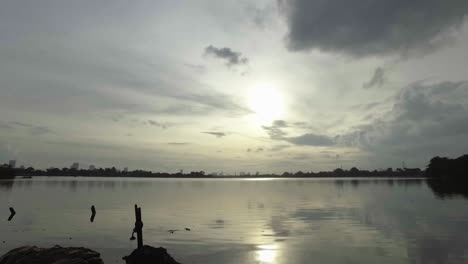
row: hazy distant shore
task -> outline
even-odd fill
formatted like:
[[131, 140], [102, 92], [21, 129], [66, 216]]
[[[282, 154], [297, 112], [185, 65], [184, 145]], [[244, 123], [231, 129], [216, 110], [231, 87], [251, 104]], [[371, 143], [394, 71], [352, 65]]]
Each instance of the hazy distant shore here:
[[50, 168], [45, 170], [37, 169], [30, 167], [13, 168], [8, 165], [4, 165], [0, 166], [0, 179], [6, 179], [15, 177], [26, 178], [42, 176], [55, 177], [97, 177], [132, 178], [182, 178], [193, 179], [197, 178], [216, 179], [246, 179], [269, 178], [426, 178], [424, 177], [433, 178], [457, 180], [458, 181], [465, 179], [461, 176], [466, 174], [468, 159], [468, 154], [455, 159], [435, 157], [431, 159], [425, 171], [418, 168], [399, 168], [395, 169], [391, 168], [376, 170], [361, 170], [355, 167], [348, 170], [338, 168], [332, 171], [310, 172], [304, 172], [300, 171], [293, 173], [289, 172], [285, 172], [281, 174], [261, 174], [257, 172], [254, 174], [242, 172], [238, 174], [232, 175], [220, 173], [214, 173], [208, 174], [203, 171], [193, 171], [189, 173], [166, 173], [138, 170], [128, 171], [127, 169], [123, 170], [119, 170], [114, 167], [110, 168], [101, 168], [79, 169], [77, 167], [67, 168]]
[[[415, 169], [401, 168], [394, 170], [391, 168], [384, 170], [360, 170], [354, 167], [349, 170], [344, 170], [339, 168], [332, 171], [312, 172], [304, 172], [300, 171], [295, 173], [287, 172], [280, 174], [240, 173], [236, 175], [222, 174], [207, 174], [203, 171], [198, 171], [187, 173], [164, 173], [140, 170], [128, 171], [120, 171], [115, 168], [102, 168], [90, 170], [62, 168], [63, 169], [53, 168], [45, 170], [30, 168], [5, 168], [4, 166], [3, 170], [8, 171], [8, 175], [5, 175], [4, 178], [12, 178], [13, 175], [18, 178], [46, 176], [49, 177], [103, 177], [126, 178], [183, 178], [192, 179], [196, 178], [219, 179], [239, 179], [243, 178], [247, 179], [266, 178], [367, 178], [371, 177], [394, 178], [415, 178], [424, 176], [424, 171], [418, 168]], [[0, 179], [3, 177], [0, 172]]]
[[78, 176], [56, 175], [19, 175], [14, 178], [17, 179], [26, 179], [42, 177], [48, 177], [52, 178], [56, 177], [79, 178], [118, 178], [135, 179], [139, 178], [170, 179], [266, 179], [270, 178], [279, 179], [324, 179], [328, 178], [333, 179], [333, 178], [350, 179], [368, 178], [370, 179], [374, 178], [391, 179], [425, 179], [429, 177], [423, 175], [407, 176], [341, 176], [292, 176], [270, 175], [246, 176], [180, 176], [116, 176], [102, 176], [96, 175], [90, 176], [76, 175]]

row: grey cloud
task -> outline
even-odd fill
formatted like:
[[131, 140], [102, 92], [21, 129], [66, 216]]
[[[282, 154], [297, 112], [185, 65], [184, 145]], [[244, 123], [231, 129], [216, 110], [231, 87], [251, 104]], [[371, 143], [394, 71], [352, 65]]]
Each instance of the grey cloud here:
[[393, 99], [393, 107], [381, 118], [374, 120], [370, 123], [356, 128], [351, 132], [338, 136], [336, 140], [338, 144], [360, 148], [373, 154], [375, 165], [382, 165], [391, 163], [398, 164], [403, 160], [418, 166], [424, 166], [432, 156], [457, 156], [465, 153], [468, 146], [466, 139], [468, 132], [468, 82], [444, 82], [432, 84], [417, 82], [402, 89]]
[[305, 154], [298, 154], [300, 155], [295, 155], [291, 157], [292, 159], [297, 160], [307, 160], [312, 158], [309, 155]]
[[[154, 17], [171, 9], [171, 5], [158, 1], [145, 1], [136, 6], [120, 0], [86, 4], [67, 2], [58, 2], [54, 0], [44, 0], [39, 4], [33, 1], [22, 2], [10, 1], [2, 3], [0, 11], [0, 24], [9, 26], [0, 28], [0, 61], [0, 78], [2, 82], [0, 108], [29, 112], [73, 114], [81, 113], [85, 115], [90, 112], [114, 112], [179, 115], [203, 115], [220, 112], [232, 115], [244, 115], [250, 111], [232, 95], [211, 88], [200, 82], [196, 72], [184, 69], [180, 58], [162, 53], [163, 45], [149, 54], [137, 48], [141, 43], [149, 40], [145, 30]], [[202, 72], [204, 66], [195, 64], [186, 66]], [[118, 34], [114, 29], [118, 26]], [[100, 32], [106, 32], [105, 37]]]
[[294, 122], [293, 124], [298, 127], [304, 128], [308, 127], [308, 124], [305, 122]]
[[373, 102], [369, 103], [365, 103], [361, 104], [353, 105], [349, 107], [352, 110], [365, 110], [367, 111], [373, 109], [378, 106], [382, 104], [382, 102]]
[[335, 144], [334, 140], [329, 137], [322, 135], [318, 135], [310, 133], [308, 133], [297, 137], [293, 137], [285, 138], [285, 140], [296, 145], [305, 146], [331, 146]]
[[227, 135], [227, 134], [223, 132], [207, 131], [206, 132], [202, 132], [202, 133], [211, 135], [215, 136], [219, 138], [221, 138]]
[[[180, 63], [163, 57], [147, 58], [131, 50], [132, 44], [128, 42], [129, 50], [120, 50], [116, 48], [99, 48], [109, 45], [98, 39], [89, 39], [84, 45], [75, 46], [73, 38], [54, 36], [54, 41], [46, 40], [44, 36], [39, 36], [33, 41], [14, 41], [14, 37], [5, 39], [10, 43], [0, 46], [0, 57], [4, 63], [0, 64], [0, 79], [2, 79], [2, 96], [0, 100], [1, 107], [25, 111], [61, 113], [87, 113], [91, 110], [96, 111], [122, 111], [134, 113], [156, 113], [186, 115], [193, 115], [222, 112], [234, 115], [243, 115], [250, 111], [233, 96], [215, 91], [180, 69]], [[14, 21], [4, 21], [4, 24], [14, 24]], [[2, 32], [2, 36], [9, 36], [8, 32]]]
[[383, 86], [386, 82], [386, 76], [385, 70], [381, 67], [377, 67], [374, 72], [373, 76], [372, 77], [369, 81], [364, 83], [363, 86], [364, 89], [367, 89], [375, 87], [379, 87]]
[[204, 73], [206, 71], [206, 67], [202, 65], [194, 64], [183, 64], [187, 67], [199, 73]]
[[[288, 137], [286, 132], [282, 129], [292, 127], [286, 121], [282, 120], [276, 120], [272, 122], [272, 126], [261, 126], [267, 132], [271, 139], [284, 141], [300, 146], [331, 146], [335, 144], [335, 141], [331, 138], [327, 136], [323, 135], [319, 135], [312, 133], [307, 133], [299, 136], [293, 137]], [[301, 122], [296, 122], [292, 125], [300, 128], [304, 127], [305, 123]]]
[[288, 123], [287, 125], [286, 121], [282, 120], [276, 120], [273, 122], [273, 126], [280, 128], [283, 128], [288, 127]]
[[272, 125], [274, 126], [262, 126], [262, 127], [272, 139], [282, 139], [288, 134], [282, 130], [281, 127], [279, 127]]
[[0, 123], [0, 129], [12, 130], [13, 128], [13, 127], [9, 125], [4, 123]]
[[148, 122], [150, 125], [164, 129], [166, 129], [174, 125], [173, 123], [164, 122], [160, 122], [152, 120], [148, 120]]
[[227, 47], [219, 48], [209, 45], [209, 46], [205, 48], [205, 55], [211, 55], [221, 59], [226, 60], [226, 64], [228, 67], [233, 66], [239, 65], [243, 65], [248, 63], [248, 59], [247, 58], [242, 56], [242, 53], [238, 52], [236, 52]]
[[260, 29], [267, 29], [276, 26], [277, 20], [276, 22], [277, 14], [277, 7], [274, 1], [268, 1], [262, 5], [259, 0], [252, 3], [254, 4], [246, 7], [245, 11], [247, 15], [254, 25]]
[[287, 40], [289, 49], [296, 51], [315, 49], [333, 52], [343, 53], [353, 56], [359, 56], [393, 54], [403, 54], [417, 49], [432, 50], [442, 43], [453, 31], [462, 25], [468, 12], [468, 1], [464, 0], [417, 0], [411, 1], [403, 0], [357, 1], [335, 0], [278, 0], [280, 10], [286, 17], [289, 30]]
[[232, 113], [240, 115], [251, 113], [252, 111], [241, 105], [233, 101], [229, 96], [211, 91], [210, 95], [194, 94], [189, 94], [182, 96], [178, 96], [177, 98], [195, 102], [199, 102], [212, 108], [217, 109], [229, 109]]
[[10, 122], [10, 124], [18, 128], [22, 128], [26, 129], [26, 132], [34, 136], [39, 136], [41, 135], [53, 133], [53, 131], [49, 129], [49, 128], [45, 126], [41, 126], [33, 125], [25, 123], [19, 122]]
[[50, 129], [46, 127], [38, 126], [39, 127], [34, 127], [30, 128], [29, 133], [32, 135], [41, 135], [46, 134], [53, 133]]
[[254, 149], [250, 148], [247, 149], [247, 152], [250, 152], [259, 153], [264, 151], [264, 148], [262, 147], [258, 147]]
[[271, 152], [275, 152], [283, 150], [291, 146], [287, 145], [276, 145], [274, 146], [269, 149]]
[[166, 144], [169, 144], [167, 145], [180, 146], [189, 145], [192, 143], [186, 142], [170, 142]]
[[286, 121], [282, 120], [274, 120], [271, 126], [262, 126], [262, 127], [272, 139], [276, 139], [280, 140], [284, 138], [287, 134], [283, 129], [289, 127], [288, 123]]

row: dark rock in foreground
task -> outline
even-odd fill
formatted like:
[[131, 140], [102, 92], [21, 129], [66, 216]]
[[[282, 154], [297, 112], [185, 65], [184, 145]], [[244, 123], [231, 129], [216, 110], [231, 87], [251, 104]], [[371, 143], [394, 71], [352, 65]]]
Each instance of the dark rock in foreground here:
[[123, 258], [127, 264], [181, 264], [176, 261], [167, 253], [166, 249], [161, 247], [156, 248], [146, 245], [139, 249], [135, 249], [129, 256]]
[[40, 248], [33, 246], [25, 246], [23, 247], [17, 248], [10, 251], [1, 257], [0, 258], [0, 264], [103, 264], [100, 254], [92, 250], [80, 247], [72, 247], [64, 248], [59, 246], [55, 246], [51, 248]]

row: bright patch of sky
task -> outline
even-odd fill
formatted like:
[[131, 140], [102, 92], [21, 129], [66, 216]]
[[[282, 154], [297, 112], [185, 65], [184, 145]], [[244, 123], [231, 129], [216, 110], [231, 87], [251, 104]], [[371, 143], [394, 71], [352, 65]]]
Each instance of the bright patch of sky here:
[[68, 166], [73, 162], [109, 166], [149, 169], [157, 171], [202, 170], [209, 172], [253, 172], [314, 171], [356, 166], [371, 169], [399, 167], [404, 160], [408, 167], [424, 167], [433, 155], [458, 156], [468, 150], [468, 81], [468, 29], [466, 22], [468, 4], [465, 0], [429, 1], [382, 0], [379, 7], [367, 1], [348, 7], [338, 0], [224, 1], [112, 1], [4, 0], [0, 5], [0, 162], [17, 158], [19, 164], [41, 167]]

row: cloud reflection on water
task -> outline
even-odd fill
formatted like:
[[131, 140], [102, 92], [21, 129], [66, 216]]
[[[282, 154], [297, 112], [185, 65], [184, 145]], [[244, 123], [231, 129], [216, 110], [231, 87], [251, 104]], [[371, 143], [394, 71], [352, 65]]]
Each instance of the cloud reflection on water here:
[[[30, 180], [19, 180], [11, 187], [14, 191], [6, 195], [21, 210], [14, 223], [17, 227], [0, 225], [0, 231], [10, 241], [14, 238], [20, 243], [44, 243], [42, 228], [46, 228], [51, 243], [59, 238], [67, 238], [72, 225], [73, 243], [84, 242], [109, 257], [105, 247], [111, 240], [115, 247], [125, 248], [129, 247], [126, 235], [133, 224], [131, 212], [132, 204], [136, 201], [142, 204], [145, 224], [145, 243], [167, 247], [181, 263], [310, 263], [312, 259], [316, 263], [432, 263], [463, 263], [468, 255], [464, 245], [468, 244], [468, 234], [463, 233], [467, 220], [466, 199], [437, 200], [423, 180], [352, 179], [289, 180], [249, 181], [227, 180], [211, 181], [207, 180], [97, 179], [76, 178], [70, 179], [43, 178]], [[91, 202], [99, 207], [99, 218], [91, 226], [87, 221]], [[190, 226], [193, 231], [168, 234], [166, 230], [170, 228], [181, 228]], [[26, 230], [20, 237], [15, 230]], [[61, 219], [60, 223], [51, 224], [55, 218]], [[0, 206], [5, 206], [5, 199], [0, 199]]]

